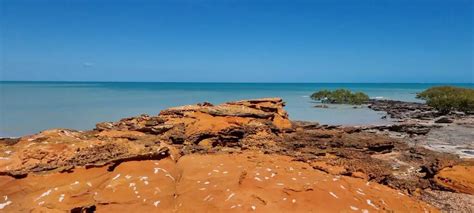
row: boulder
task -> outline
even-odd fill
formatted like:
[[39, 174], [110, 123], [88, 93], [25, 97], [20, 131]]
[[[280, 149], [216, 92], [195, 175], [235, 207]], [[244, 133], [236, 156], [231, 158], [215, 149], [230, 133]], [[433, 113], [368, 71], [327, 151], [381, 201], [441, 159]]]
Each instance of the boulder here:
[[433, 122], [438, 123], [453, 123], [453, 120], [445, 116], [442, 116], [438, 118]]
[[459, 192], [474, 195], [474, 160], [473, 162], [466, 164], [468, 163], [452, 166], [454, 167], [448, 167], [443, 169], [435, 176], [435, 180], [437, 184], [443, 187], [447, 188], [456, 192]]
[[314, 106], [316, 108], [329, 108], [329, 106], [325, 104], [319, 104]]

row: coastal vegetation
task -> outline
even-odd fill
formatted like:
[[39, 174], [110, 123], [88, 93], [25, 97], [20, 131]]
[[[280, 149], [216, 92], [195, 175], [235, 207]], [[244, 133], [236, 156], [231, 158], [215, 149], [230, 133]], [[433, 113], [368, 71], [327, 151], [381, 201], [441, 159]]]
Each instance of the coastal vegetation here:
[[439, 86], [430, 88], [418, 94], [417, 93], [417, 98], [425, 100], [428, 105], [436, 109], [440, 112], [446, 114], [452, 111], [459, 111], [469, 113], [474, 113], [474, 89], [457, 87], [449, 86]]
[[360, 92], [351, 92], [350, 90], [344, 89], [338, 89], [333, 91], [327, 90], [323, 90], [313, 93], [310, 97], [314, 100], [323, 102], [321, 103], [340, 104], [348, 104], [359, 105], [364, 103], [368, 101], [369, 100], [369, 96], [364, 93]]

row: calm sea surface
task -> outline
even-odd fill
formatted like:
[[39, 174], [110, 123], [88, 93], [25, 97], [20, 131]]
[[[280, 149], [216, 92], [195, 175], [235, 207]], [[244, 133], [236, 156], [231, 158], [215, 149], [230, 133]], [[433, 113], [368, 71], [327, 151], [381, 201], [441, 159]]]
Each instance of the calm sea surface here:
[[[286, 109], [293, 120], [302, 120], [315, 121], [326, 124], [340, 124], [347, 125], [384, 123], [389, 121], [379, 119], [384, 113], [372, 111], [366, 108], [354, 109], [349, 106], [332, 106], [328, 109], [314, 108], [315, 103], [308, 97], [312, 92], [322, 89], [328, 89], [345, 88], [366, 93], [373, 98], [381, 98], [410, 101], [417, 101], [415, 97], [416, 93], [436, 84], [356, 84], [324, 83], [304, 84], [282, 83], [116, 83], [82, 82], [78, 83], [64, 82], [0, 82], [0, 136], [17, 136], [34, 133], [45, 129], [56, 128], [90, 129], [94, 127], [95, 123], [105, 121], [114, 121], [124, 117], [133, 116], [145, 113], [152, 115], [158, 114], [160, 110], [170, 107], [207, 101], [213, 103], [220, 103], [235, 100], [266, 97], [282, 97], [287, 103]], [[458, 86], [470, 87], [474, 88], [474, 84], [458, 84]]]

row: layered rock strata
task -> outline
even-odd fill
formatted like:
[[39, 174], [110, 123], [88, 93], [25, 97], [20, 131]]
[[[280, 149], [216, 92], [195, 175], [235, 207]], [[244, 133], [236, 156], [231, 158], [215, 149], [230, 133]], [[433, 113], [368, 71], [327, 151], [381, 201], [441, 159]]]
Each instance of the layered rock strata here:
[[313, 209], [338, 212], [353, 211], [412, 211], [438, 211], [432, 205], [442, 209], [458, 209], [470, 205], [469, 200], [455, 206], [436, 199], [424, 199], [433, 205], [421, 201], [425, 190], [436, 190], [430, 193], [453, 191], [456, 196], [462, 193], [472, 193], [472, 178], [465, 177], [472, 167], [457, 156], [439, 153], [410, 145], [401, 140], [370, 132], [362, 128], [326, 126], [307, 122], [291, 122], [283, 108], [285, 103], [278, 97], [225, 103], [220, 105], [205, 103], [167, 109], [154, 116], [142, 115], [113, 122], [98, 123], [94, 130], [82, 131], [63, 129], [50, 130], [17, 139], [3, 139], [0, 143], [0, 197], [0, 209], [7, 211], [71, 212], [162, 211], [174, 211], [179, 212], [202, 211], [220, 212], [225, 211], [289, 211], [304, 212]]

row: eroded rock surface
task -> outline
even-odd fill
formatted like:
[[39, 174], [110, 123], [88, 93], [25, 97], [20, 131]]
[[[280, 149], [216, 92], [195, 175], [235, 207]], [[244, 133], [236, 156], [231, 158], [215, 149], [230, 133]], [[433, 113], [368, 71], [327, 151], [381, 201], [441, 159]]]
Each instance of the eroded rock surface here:
[[352, 211], [402, 211], [437, 211], [434, 208], [406, 195], [388, 187], [352, 177], [334, 176], [311, 168], [309, 164], [294, 161], [289, 157], [277, 155], [267, 155], [257, 152], [249, 151], [241, 154], [187, 155], [176, 161], [169, 159], [126, 162], [116, 167], [114, 171], [108, 171], [104, 168], [76, 169], [71, 173], [58, 173], [43, 175], [32, 175], [22, 179], [16, 179], [6, 176], [0, 177], [3, 199], [9, 203], [3, 210], [18, 211], [69, 211], [75, 209], [91, 209], [101, 212], [148, 212], [152, 211], [173, 212], [237, 212], [248, 211], [271, 212], [303, 212], [312, 209], [337, 212]]
[[18, 177], [23, 177], [31, 173], [45, 172], [49, 171], [58, 172], [63, 172], [71, 169], [77, 166], [88, 167], [95, 167], [108, 165], [112, 166], [125, 161], [147, 159], [160, 159], [171, 154], [169, 149], [175, 149], [167, 144], [159, 142], [155, 137], [134, 131], [124, 131], [82, 132], [72, 130], [60, 129], [48, 130], [35, 135], [23, 137], [14, 145], [8, 145], [4, 144], [0, 145], [3, 156], [0, 162], [0, 174]]
[[[466, 162], [463, 164], [456, 165], [452, 167], [447, 167], [441, 170], [435, 177], [437, 183], [442, 186], [450, 189], [457, 192], [465, 193], [474, 195], [474, 161]], [[470, 174], [472, 175], [465, 175]]]
[[[454, 191], [456, 196], [471, 192], [472, 188], [466, 187], [465, 171], [450, 172], [449, 168], [456, 169], [465, 162], [454, 155], [440, 153], [408, 144], [404, 141], [364, 128], [329, 126], [308, 122], [291, 122], [283, 108], [285, 103], [278, 97], [225, 103], [220, 105], [205, 103], [167, 109], [155, 116], [143, 115], [123, 119], [119, 121], [99, 123], [94, 130], [80, 131], [61, 129], [50, 130], [17, 139], [3, 139], [0, 144], [0, 187], [0, 208], [11, 211], [60, 211], [93, 211], [106, 212], [127, 211], [142, 212], [158, 210], [182, 212], [199, 211], [263, 211], [267, 212], [290, 211], [303, 212], [313, 209], [336, 212], [355, 211], [437, 211], [433, 207], [420, 200], [423, 190]], [[444, 200], [424, 199], [440, 209], [460, 209], [465, 203], [455, 206], [446, 204]], [[450, 179], [450, 184], [438, 181]]]
[[398, 119], [414, 118], [421, 119], [431, 119], [436, 117], [440, 115], [435, 109], [423, 103], [411, 102], [398, 101], [392, 100], [371, 100], [368, 107], [376, 111], [385, 111], [391, 118]]
[[85, 132], [64, 129], [48, 130], [35, 135], [22, 137], [18, 141], [0, 144], [0, 150], [3, 156], [0, 162], [0, 174], [21, 177], [33, 172], [62, 171], [78, 166], [92, 167], [132, 160], [149, 159], [159, 159], [170, 154], [170, 149], [177, 150], [174, 154], [195, 152], [199, 151], [206, 152], [215, 147], [220, 148], [225, 147], [229, 148], [272, 147], [278, 141], [281, 133], [291, 130], [291, 123], [288, 119], [287, 113], [283, 110], [284, 102], [278, 98], [263, 99], [232, 102], [216, 106], [210, 103], [171, 108], [163, 111], [157, 116], [142, 115], [137, 117], [126, 118], [116, 122], [99, 123], [95, 130]]
[[[413, 143], [416, 143], [425, 147], [432, 150], [440, 152], [453, 153], [458, 155], [464, 158], [474, 158], [474, 118], [472, 119], [464, 119], [460, 121], [458, 120], [454, 123], [438, 128], [431, 129], [429, 133], [425, 135], [416, 137], [412, 139]], [[469, 122], [467, 123], [461, 123], [463, 122]]]
[[336, 175], [345, 175], [359, 177], [376, 182], [389, 185], [395, 188], [406, 190], [412, 193], [418, 188], [424, 189], [429, 188], [439, 188], [433, 179], [434, 175], [443, 168], [457, 164], [461, 161], [457, 156], [449, 154], [442, 154], [420, 147], [413, 147], [401, 140], [383, 135], [366, 132], [362, 129], [350, 128], [342, 128], [307, 127], [307, 124], [302, 125], [295, 122], [296, 131], [284, 135], [285, 138], [281, 144], [285, 148], [284, 150], [286, 155], [294, 156], [298, 160], [311, 163], [313, 167]]

